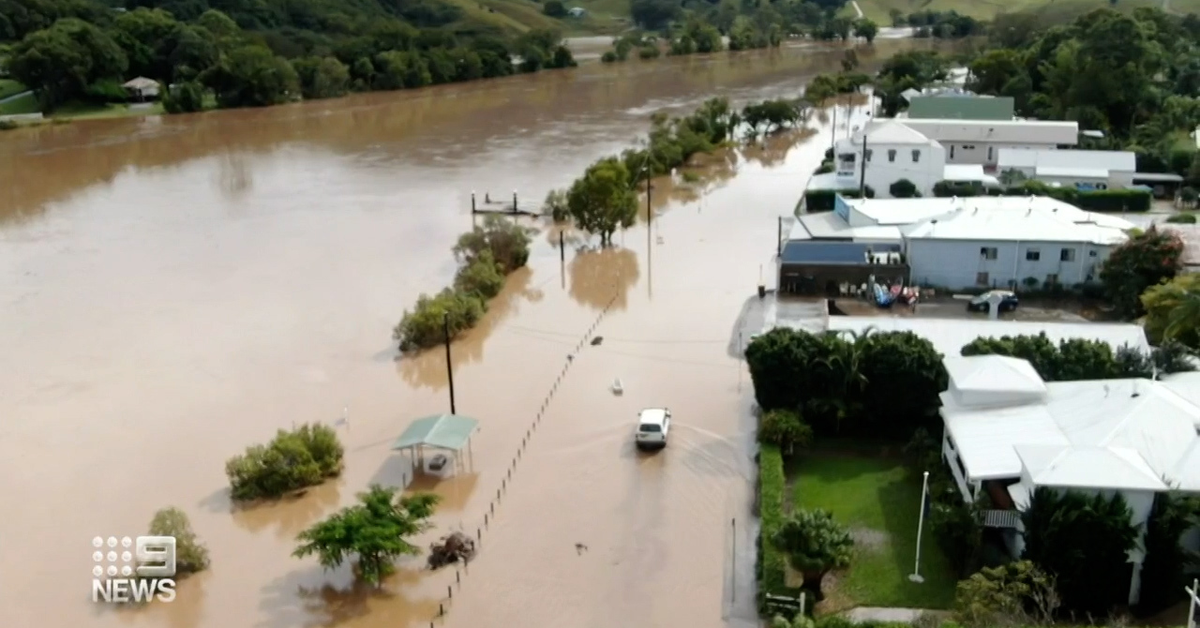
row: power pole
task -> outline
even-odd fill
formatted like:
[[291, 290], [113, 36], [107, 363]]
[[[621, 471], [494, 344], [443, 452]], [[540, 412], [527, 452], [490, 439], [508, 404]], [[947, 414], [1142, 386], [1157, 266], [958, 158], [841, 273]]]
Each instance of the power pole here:
[[451, 349], [451, 343], [449, 323], [449, 314], [445, 313], [443, 321], [444, 333], [444, 340], [446, 359], [450, 405], [451, 414], [456, 414], [454, 384], [452, 368]]
[[866, 198], [865, 190], [866, 186], [865, 181], [865, 177], [867, 166], [868, 145], [867, 132], [866, 127], [864, 126], [862, 158], [860, 180], [860, 198]]

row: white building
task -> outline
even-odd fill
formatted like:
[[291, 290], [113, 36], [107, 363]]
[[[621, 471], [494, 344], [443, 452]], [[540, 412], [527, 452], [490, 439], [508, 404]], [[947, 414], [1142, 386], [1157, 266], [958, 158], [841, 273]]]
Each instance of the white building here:
[[[1139, 525], [1147, 521], [1156, 493], [1170, 491], [1200, 493], [1200, 373], [1182, 373], [1169, 376], [1163, 381], [1132, 379], [1044, 383], [1028, 361], [1002, 356], [947, 357], [944, 362], [950, 378], [949, 389], [941, 395], [944, 426], [943, 455], [965, 501], [973, 501], [986, 491], [997, 510], [985, 512], [987, 525], [1008, 530], [1009, 549], [1017, 556], [1023, 546], [1017, 513], [1028, 507], [1031, 495], [1040, 487], [1124, 496], [1132, 512], [1132, 524]], [[1129, 553], [1134, 566], [1129, 602], [1137, 602], [1143, 553], [1139, 548]], [[1184, 540], [1186, 546], [1197, 545], [1194, 530]]]
[[895, 182], [906, 179], [912, 182], [922, 196], [932, 196], [934, 184], [943, 181], [974, 182], [984, 185], [999, 185], [998, 180], [984, 173], [982, 166], [947, 165], [946, 150], [938, 141], [932, 140], [897, 120], [885, 120], [880, 123], [870, 125], [850, 138], [839, 140], [835, 145], [834, 165], [835, 172], [814, 176], [807, 189], [826, 189], [843, 190], [858, 189], [864, 184], [874, 190], [877, 198], [891, 198], [890, 188]]
[[1135, 226], [1121, 218], [1088, 212], [1048, 197], [974, 197], [951, 200], [946, 212], [902, 228], [912, 282], [955, 289], [970, 287], [1008, 287], [1054, 284], [1069, 286], [1095, 280], [1101, 264], [1115, 247], [1127, 240], [1126, 232]]
[[1100, 265], [1115, 246], [1127, 240], [1126, 232], [1136, 225], [1115, 216], [1089, 212], [1048, 197], [988, 197], [892, 199], [846, 199], [838, 195], [833, 212], [800, 215], [789, 233], [788, 242], [835, 241], [900, 245], [908, 266], [910, 283], [956, 290], [983, 287], [1023, 288], [1032, 277], [1039, 286], [1049, 282], [1069, 286], [1095, 279]]
[[1034, 150], [1022, 148], [1006, 148], [1000, 150], [997, 162], [997, 174], [1004, 175], [1010, 171], [1018, 173], [1024, 178], [1062, 186], [1095, 189], [1122, 189], [1132, 185], [1136, 169], [1136, 154], [1129, 151], [1059, 150]]

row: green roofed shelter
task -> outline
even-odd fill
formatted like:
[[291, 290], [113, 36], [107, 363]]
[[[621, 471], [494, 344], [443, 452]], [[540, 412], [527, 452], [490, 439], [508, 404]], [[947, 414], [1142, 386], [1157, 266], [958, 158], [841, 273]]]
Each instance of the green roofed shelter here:
[[[391, 449], [395, 451], [412, 451], [414, 466], [425, 448], [439, 449], [453, 452], [457, 464], [461, 450], [465, 448], [469, 450], [471, 438], [478, 427], [479, 423], [476, 419], [454, 414], [438, 414], [414, 420], [409, 426], [394, 442]], [[435, 456], [433, 461], [428, 465], [429, 471], [440, 472], [443, 465], [436, 463], [439, 457]]]

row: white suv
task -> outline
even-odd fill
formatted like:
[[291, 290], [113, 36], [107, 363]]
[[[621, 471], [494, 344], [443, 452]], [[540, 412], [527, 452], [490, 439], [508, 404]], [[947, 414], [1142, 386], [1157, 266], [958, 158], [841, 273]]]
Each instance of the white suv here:
[[661, 448], [666, 446], [669, 431], [671, 415], [670, 410], [663, 408], [643, 409], [639, 415], [637, 430], [635, 434], [635, 442], [638, 448], [646, 449], [651, 448]]

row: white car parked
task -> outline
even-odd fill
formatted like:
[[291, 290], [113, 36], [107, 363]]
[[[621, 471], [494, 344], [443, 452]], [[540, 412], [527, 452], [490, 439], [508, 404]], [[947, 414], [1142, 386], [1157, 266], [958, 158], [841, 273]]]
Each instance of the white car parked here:
[[637, 447], [641, 449], [662, 448], [666, 446], [669, 432], [671, 414], [668, 408], [652, 408], [642, 410], [639, 415], [638, 424], [635, 434], [635, 442]]

